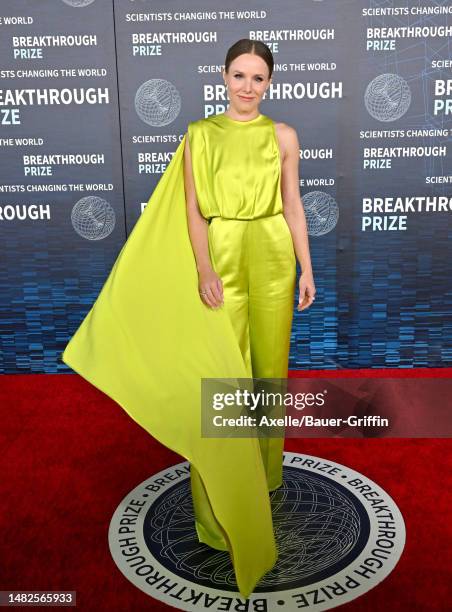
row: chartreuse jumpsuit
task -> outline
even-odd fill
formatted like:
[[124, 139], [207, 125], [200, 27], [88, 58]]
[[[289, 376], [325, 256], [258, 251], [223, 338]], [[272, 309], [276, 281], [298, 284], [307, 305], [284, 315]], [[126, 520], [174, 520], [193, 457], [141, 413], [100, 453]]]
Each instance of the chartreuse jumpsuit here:
[[[189, 123], [188, 132], [197, 199], [201, 213], [209, 221], [208, 232], [209, 252], [213, 267], [222, 280], [224, 292], [224, 306], [233, 325], [249, 378], [286, 378], [287, 374], [296, 274], [296, 263], [291, 233], [284, 217], [281, 193], [281, 159], [273, 120], [262, 114], [252, 120], [244, 121], [234, 120], [223, 113]], [[219, 550], [228, 550], [223, 532], [213, 513], [201, 478], [195, 467], [191, 465], [191, 484], [196, 528], [199, 540]], [[260, 437], [259, 441], [269, 492], [282, 485], [283, 438]]]
[[[295, 259], [290, 231], [282, 214], [279, 149], [272, 119], [262, 115], [248, 122], [238, 122], [222, 114], [190, 123], [173, 156], [118, 255], [96, 299], [62, 352], [61, 360], [120, 405], [128, 415], [155, 438], [188, 461], [198, 538], [212, 547], [229, 551], [239, 592], [247, 598], [263, 576], [275, 566], [278, 555], [268, 492], [281, 484], [283, 439], [247, 437], [203, 437], [201, 385], [202, 378], [286, 378], [295, 281]], [[188, 228], [184, 168], [184, 153], [187, 136], [190, 140], [196, 191], [201, 212], [209, 220], [208, 235], [212, 262], [224, 285], [224, 307], [213, 309], [203, 303], [198, 292], [198, 273]], [[107, 239], [120, 240], [117, 232]]]

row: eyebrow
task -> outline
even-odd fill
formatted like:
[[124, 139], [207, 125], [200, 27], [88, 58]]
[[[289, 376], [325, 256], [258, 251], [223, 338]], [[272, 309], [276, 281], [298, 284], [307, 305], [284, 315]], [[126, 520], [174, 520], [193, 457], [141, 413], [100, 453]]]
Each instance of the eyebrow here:
[[[260, 76], [264, 77], [265, 76], [261, 73], [258, 73], [253, 76]], [[236, 69], [237, 70], [232, 71], [235, 73], [237, 72], [238, 73], [243, 74], [243, 72]]]

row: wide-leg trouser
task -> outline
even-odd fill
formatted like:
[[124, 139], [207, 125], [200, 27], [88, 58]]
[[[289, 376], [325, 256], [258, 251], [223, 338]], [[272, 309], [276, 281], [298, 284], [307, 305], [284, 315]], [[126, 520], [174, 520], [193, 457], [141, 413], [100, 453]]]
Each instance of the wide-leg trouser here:
[[[291, 234], [283, 214], [248, 220], [231, 219], [216, 217], [211, 220], [208, 230], [209, 250], [213, 267], [222, 280], [224, 291], [224, 306], [232, 322], [245, 364], [250, 378], [286, 378], [287, 374], [296, 276], [296, 261]], [[219, 550], [228, 550], [223, 530], [215, 518], [205, 488], [198, 472], [191, 463], [190, 468], [192, 494], [195, 517], [195, 524], [199, 540]], [[279, 438], [259, 438], [261, 454], [266, 473], [269, 492], [282, 485], [282, 470], [284, 437]]]

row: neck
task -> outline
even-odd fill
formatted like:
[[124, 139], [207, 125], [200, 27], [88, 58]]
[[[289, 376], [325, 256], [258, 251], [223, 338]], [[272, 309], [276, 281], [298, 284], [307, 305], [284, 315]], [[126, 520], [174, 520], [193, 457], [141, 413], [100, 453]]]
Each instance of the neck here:
[[259, 109], [255, 109], [257, 110], [251, 114], [250, 113], [244, 114], [246, 113], [240, 113], [234, 109], [233, 109], [231, 113], [231, 108], [229, 107], [227, 111], [224, 112], [224, 114], [232, 119], [239, 121], [248, 121], [257, 118], [260, 114]]

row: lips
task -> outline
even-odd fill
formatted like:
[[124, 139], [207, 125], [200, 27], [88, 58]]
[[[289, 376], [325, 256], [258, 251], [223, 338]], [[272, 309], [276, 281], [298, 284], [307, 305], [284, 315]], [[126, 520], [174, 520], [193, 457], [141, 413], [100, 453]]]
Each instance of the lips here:
[[253, 98], [252, 97], [250, 98], [244, 96], [238, 95], [238, 97], [246, 101], [251, 101]]

